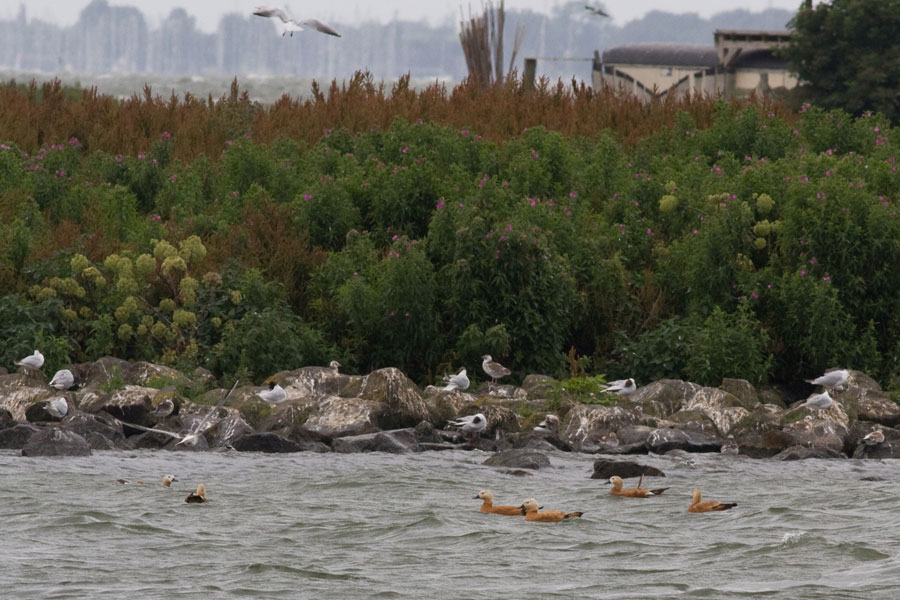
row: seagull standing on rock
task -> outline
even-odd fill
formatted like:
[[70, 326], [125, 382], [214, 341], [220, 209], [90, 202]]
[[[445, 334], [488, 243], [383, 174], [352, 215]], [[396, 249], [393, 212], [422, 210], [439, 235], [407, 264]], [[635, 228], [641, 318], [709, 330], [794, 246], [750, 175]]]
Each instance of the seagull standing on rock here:
[[75, 384], [74, 376], [70, 370], [66, 369], [63, 369], [56, 372], [49, 383], [50, 386], [61, 390], [65, 389], [67, 390], [73, 388]]
[[65, 398], [59, 397], [48, 402], [45, 407], [48, 413], [55, 418], [61, 419], [68, 413], [68, 405]]
[[156, 418], [164, 418], [170, 415], [174, 412], [175, 406], [173, 400], [167, 397], [158, 403], [155, 409], [149, 414]]
[[269, 389], [257, 393], [258, 396], [267, 403], [274, 405], [282, 403], [286, 400], [286, 392], [282, 387], [274, 382], [269, 382]]
[[805, 380], [809, 383], [822, 386], [826, 388], [834, 388], [842, 386], [849, 378], [849, 371], [845, 369], [839, 369], [837, 370], [830, 371], [815, 379], [809, 380]]
[[464, 417], [458, 417], [457, 419], [448, 421], [451, 426], [459, 428], [464, 433], [471, 439], [473, 439], [485, 429], [487, 422], [485, 416], [479, 412], [478, 414]]
[[33, 354], [26, 357], [19, 361], [15, 361], [15, 364], [26, 369], [38, 370], [44, 365], [44, 357], [40, 351], [36, 349]]
[[331, 27], [324, 23], [316, 19], [309, 19], [298, 21], [288, 16], [282, 9], [262, 6], [255, 9], [253, 14], [257, 16], [277, 19], [281, 21], [282, 25], [282, 36], [287, 34], [292, 37], [295, 31], [301, 31], [305, 29], [312, 29], [328, 35], [337, 37], [341, 37], [339, 33]]
[[811, 395], [807, 399], [800, 407], [807, 407], [819, 409], [826, 409], [832, 405], [833, 401], [827, 390], [824, 392]]
[[604, 391], [610, 393], [614, 393], [620, 396], [628, 396], [634, 393], [637, 388], [635, 383], [632, 378], [622, 380], [618, 380], [607, 383], [603, 390]]
[[442, 389], [445, 391], [451, 391], [456, 389], [465, 390], [470, 386], [470, 382], [467, 376], [466, 368], [462, 368], [457, 374], [444, 376], [444, 381], [448, 384]]
[[485, 373], [492, 378], [492, 384], [496, 384], [498, 378], [510, 375], [511, 371], [499, 363], [494, 361], [490, 355], [484, 355], [482, 366]]

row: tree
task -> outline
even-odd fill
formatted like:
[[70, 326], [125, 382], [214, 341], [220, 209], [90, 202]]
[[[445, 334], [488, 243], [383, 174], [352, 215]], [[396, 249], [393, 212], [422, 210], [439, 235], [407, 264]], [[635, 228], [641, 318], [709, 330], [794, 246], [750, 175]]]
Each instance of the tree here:
[[810, 1], [806, 0], [788, 25], [793, 32], [788, 45], [780, 53], [801, 80], [799, 94], [825, 108], [840, 108], [857, 115], [867, 111], [881, 112], [896, 122], [900, 119], [900, 38], [896, 34], [900, 29], [900, 0], [834, 0], [822, 2], [814, 7]]

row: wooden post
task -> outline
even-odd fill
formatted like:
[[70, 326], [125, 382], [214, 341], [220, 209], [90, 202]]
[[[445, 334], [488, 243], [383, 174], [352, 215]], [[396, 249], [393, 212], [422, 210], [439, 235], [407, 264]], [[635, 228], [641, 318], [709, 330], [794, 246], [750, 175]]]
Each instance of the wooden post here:
[[525, 58], [524, 63], [524, 86], [526, 90], [532, 90], [535, 88], [536, 66], [537, 58]]
[[595, 50], [592, 62], [592, 70], [591, 83], [594, 90], [599, 90], [604, 84], [602, 68], [602, 63], [599, 51]]

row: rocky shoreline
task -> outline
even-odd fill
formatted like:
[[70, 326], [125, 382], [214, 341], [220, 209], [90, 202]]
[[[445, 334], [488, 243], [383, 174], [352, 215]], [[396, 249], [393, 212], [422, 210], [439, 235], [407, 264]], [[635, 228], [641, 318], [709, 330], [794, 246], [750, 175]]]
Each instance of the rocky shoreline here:
[[[326, 367], [307, 367], [279, 373], [270, 378], [284, 388], [287, 400], [273, 407], [255, 395], [262, 386], [238, 386], [219, 412], [219, 420], [191, 447], [170, 436], [129, 427], [128, 423], [175, 432], [184, 431], [203, 418], [225, 393], [210, 373], [200, 369], [188, 375], [165, 366], [106, 357], [94, 362], [70, 366], [81, 389], [61, 393], [50, 387], [43, 372], [0, 374], [0, 449], [19, 449], [24, 456], [87, 455], [94, 450], [164, 449], [189, 451], [226, 449], [250, 452], [406, 452], [475, 449], [498, 453], [490, 459], [495, 465], [518, 469], [536, 469], [549, 464], [543, 453], [558, 450], [606, 455], [662, 454], [671, 451], [720, 452], [724, 446], [749, 457], [787, 460], [809, 458], [900, 458], [900, 408], [874, 380], [855, 370], [846, 385], [830, 392], [835, 401], [826, 410], [795, 406], [803, 398], [792, 398], [774, 388], [755, 388], [744, 380], [726, 379], [717, 389], [677, 380], [655, 381], [608, 405], [580, 403], [545, 376], [528, 375], [520, 386], [484, 384], [466, 392], [429, 387], [421, 389], [396, 368], [379, 369], [365, 376], [348, 375]], [[484, 432], [473, 440], [445, 427], [449, 419], [483, 413], [488, 424]], [[61, 420], [51, 416], [46, 407], [49, 400], [63, 396], [70, 410]], [[560, 417], [557, 430], [539, 431], [532, 429], [550, 412]], [[176, 409], [166, 417], [153, 416], [154, 408], [167, 399], [172, 399]], [[883, 432], [883, 442], [862, 439], [875, 430]]]

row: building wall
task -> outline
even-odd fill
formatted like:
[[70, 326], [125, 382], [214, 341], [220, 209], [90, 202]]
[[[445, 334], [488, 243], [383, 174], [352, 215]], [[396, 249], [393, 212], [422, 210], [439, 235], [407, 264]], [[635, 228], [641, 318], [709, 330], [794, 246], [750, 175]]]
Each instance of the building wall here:
[[768, 77], [768, 89], [780, 88], [791, 89], [797, 85], [797, 78], [785, 70], [775, 69], [738, 69], [733, 72], [710, 73], [705, 69], [686, 67], [674, 67], [639, 65], [615, 65], [605, 64], [601, 84], [630, 92], [643, 99], [649, 100], [655, 88], [656, 95], [719, 95], [740, 97], [749, 95], [753, 91], [760, 92], [761, 73], [766, 73]]

